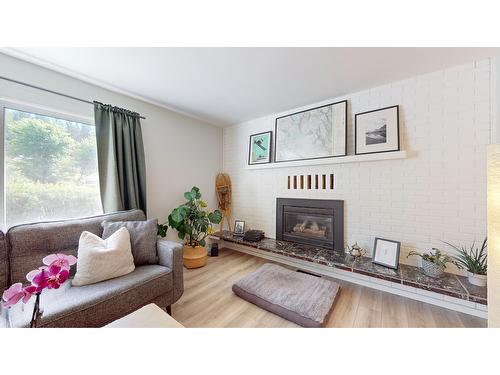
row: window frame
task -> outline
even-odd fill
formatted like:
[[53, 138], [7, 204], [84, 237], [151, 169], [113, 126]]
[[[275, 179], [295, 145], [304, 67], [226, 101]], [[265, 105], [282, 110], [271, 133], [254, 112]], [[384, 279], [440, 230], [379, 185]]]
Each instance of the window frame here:
[[7, 225], [6, 216], [7, 216], [5, 204], [6, 200], [6, 188], [5, 184], [6, 178], [5, 163], [6, 143], [5, 120], [5, 110], [7, 109], [30, 113], [37, 115], [50, 117], [73, 122], [77, 122], [86, 125], [95, 127], [94, 118], [63, 111], [40, 105], [3, 97], [0, 97], [0, 191], [1, 195], [0, 204], [0, 227], [4, 232], [8, 229]]

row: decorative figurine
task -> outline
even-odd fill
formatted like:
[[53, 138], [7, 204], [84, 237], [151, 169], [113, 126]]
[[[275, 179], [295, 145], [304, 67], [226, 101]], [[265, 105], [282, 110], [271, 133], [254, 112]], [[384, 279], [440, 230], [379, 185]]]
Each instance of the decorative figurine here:
[[346, 249], [351, 256], [353, 257], [355, 261], [359, 260], [360, 258], [366, 254], [366, 250], [362, 249], [356, 242], [353, 246], [346, 245]]

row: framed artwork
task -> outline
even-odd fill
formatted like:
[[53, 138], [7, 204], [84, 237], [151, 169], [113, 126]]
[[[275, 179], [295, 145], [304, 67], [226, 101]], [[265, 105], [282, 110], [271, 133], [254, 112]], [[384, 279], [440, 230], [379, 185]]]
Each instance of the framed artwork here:
[[276, 118], [275, 125], [275, 135], [274, 162], [281, 162], [314, 159], [342, 156], [347, 155], [347, 100], [329, 104]]
[[389, 107], [361, 113], [355, 114], [355, 155], [397, 151], [400, 149], [399, 132], [399, 105]]
[[265, 132], [251, 135], [249, 143], [249, 159], [248, 163], [249, 165], [269, 163], [271, 162], [272, 131], [267, 131], [269, 132]]
[[379, 238], [375, 238], [372, 258], [372, 262], [379, 265], [395, 269], [397, 269], [399, 265], [399, 259], [401, 242]]
[[239, 220], [235, 220], [234, 227], [233, 235], [239, 235], [243, 236], [244, 234], [245, 221]]

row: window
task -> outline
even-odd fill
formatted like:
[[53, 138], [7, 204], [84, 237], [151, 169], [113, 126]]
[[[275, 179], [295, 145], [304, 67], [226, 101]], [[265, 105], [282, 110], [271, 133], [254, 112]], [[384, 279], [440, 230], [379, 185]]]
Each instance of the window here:
[[3, 111], [4, 148], [3, 153], [3, 201], [0, 206], [2, 208], [3, 226], [8, 227], [21, 223], [37, 221], [71, 218], [102, 213], [98, 180], [96, 139], [94, 126], [66, 119], [37, 114], [27, 111], [5, 107], [0, 107]]

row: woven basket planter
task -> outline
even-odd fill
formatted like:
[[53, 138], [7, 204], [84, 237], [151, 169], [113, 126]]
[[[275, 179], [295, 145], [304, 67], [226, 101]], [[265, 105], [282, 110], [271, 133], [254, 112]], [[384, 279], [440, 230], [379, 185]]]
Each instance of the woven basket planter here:
[[422, 268], [424, 273], [428, 276], [435, 278], [441, 277], [444, 273], [443, 269], [434, 263], [422, 259]]

